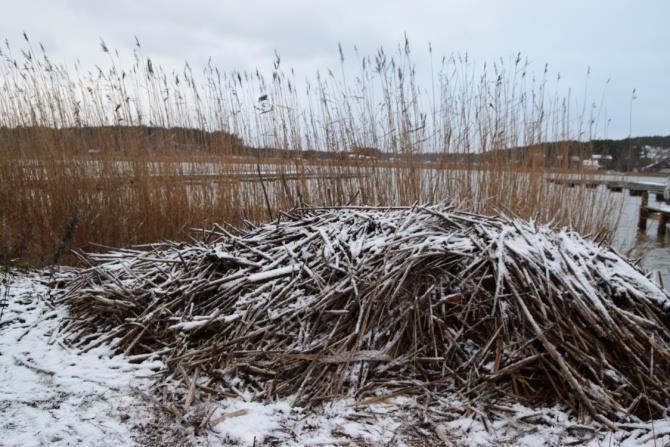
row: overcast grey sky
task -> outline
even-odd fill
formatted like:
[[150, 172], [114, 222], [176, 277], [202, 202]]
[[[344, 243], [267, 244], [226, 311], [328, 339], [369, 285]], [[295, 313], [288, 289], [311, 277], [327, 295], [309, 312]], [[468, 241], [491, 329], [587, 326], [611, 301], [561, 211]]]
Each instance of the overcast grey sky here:
[[587, 67], [591, 67], [589, 86], [592, 97], [599, 98], [607, 79], [612, 78], [606, 89], [607, 114], [612, 118], [609, 137], [625, 137], [628, 133], [631, 90], [637, 88], [637, 98], [633, 104], [632, 135], [670, 134], [670, 0], [564, 0], [560, 1], [512, 0], [375, 1], [353, 0], [323, 1], [143, 0], [1, 0], [0, 34], [18, 46], [23, 29], [36, 41], [42, 41], [53, 60], [95, 63], [104, 59], [99, 46], [99, 37], [122, 53], [130, 54], [136, 34], [143, 45], [144, 53], [165, 65], [178, 68], [188, 59], [194, 67], [202, 67], [210, 56], [224, 70], [270, 67], [275, 49], [280, 53], [283, 67], [295, 67], [301, 74], [338, 65], [337, 43], [341, 42], [345, 50], [357, 45], [362, 54], [371, 54], [380, 44], [393, 49], [407, 32], [416, 55], [417, 70], [427, 69], [425, 61], [420, 55], [430, 42], [438, 55], [467, 51], [475, 60], [482, 61], [523, 52], [539, 73], [546, 62], [562, 75], [562, 83], [578, 92], [583, 90]]

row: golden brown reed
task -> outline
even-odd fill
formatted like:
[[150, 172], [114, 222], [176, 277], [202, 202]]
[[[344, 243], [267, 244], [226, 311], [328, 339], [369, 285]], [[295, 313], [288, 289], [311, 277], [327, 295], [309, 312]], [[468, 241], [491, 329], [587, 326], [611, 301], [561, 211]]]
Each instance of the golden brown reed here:
[[[407, 40], [391, 55], [380, 49], [375, 56], [357, 56], [355, 71], [346, 64], [341, 50], [342, 75], [317, 73], [313, 79], [298, 83], [292, 70], [284, 71], [277, 56], [270, 76], [245, 72], [222, 72], [211, 64], [196, 74], [187, 63], [180, 72], [165, 69], [143, 55], [139, 42], [129, 65], [102, 43], [110, 63], [86, 72], [79, 63], [70, 69], [53, 63], [42, 49], [36, 52], [27, 38], [17, 56], [7, 43], [0, 53], [0, 254], [5, 262], [21, 260], [34, 265], [73, 260], [53, 255], [59, 246], [92, 249], [90, 243], [121, 246], [188, 237], [190, 228], [226, 221], [236, 225], [278, 217], [278, 211], [304, 203], [315, 205], [403, 205], [450, 200], [469, 210], [486, 213], [502, 211], [607, 237], [612, 230], [618, 204], [606, 193], [583, 189], [569, 190], [546, 181], [547, 173], [570, 170], [568, 144], [559, 144], [547, 158], [543, 142], [593, 137], [598, 118], [571, 115], [570, 97], [561, 97], [559, 78], [550, 82], [547, 68], [537, 75], [520, 56], [479, 68], [465, 55], [446, 58], [431, 72], [425, 89], [413, 65]], [[522, 152], [505, 150], [521, 146], [533, 148]]]

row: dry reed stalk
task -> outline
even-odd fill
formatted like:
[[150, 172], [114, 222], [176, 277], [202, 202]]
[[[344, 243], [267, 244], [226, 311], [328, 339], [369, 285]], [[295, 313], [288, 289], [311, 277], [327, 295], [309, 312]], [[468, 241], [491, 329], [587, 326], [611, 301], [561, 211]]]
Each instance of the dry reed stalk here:
[[[356, 79], [329, 73], [301, 83], [275, 59], [271, 78], [257, 72], [224, 72], [209, 64], [200, 75], [187, 64], [177, 72], [154, 64], [137, 43], [130, 65], [103, 43], [109, 64], [89, 70], [78, 64], [72, 68], [53, 63], [43, 49], [35, 49], [27, 37], [18, 53], [7, 45], [0, 50], [0, 178], [0, 225], [7, 229], [5, 258], [25, 258], [32, 264], [48, 264], [63, 226], [71, 215], [77, 215], [80, 223], [72, 245], [80, 248], [91, 242], [117, 247], [165, 239], [186, 238], [183, 227], [209, 226], [216, 221], [259, 222], [301, 202], [317, 205], [396, 205], [457, 200], [477, 213], [505, 209], [522, 217], [571, 226], [585, 233], [606, 233], [613, 228], [615, 204], [610, 196], [583, 190], [566, 195], [563, 189], [544, 182], [548, 170], [568, 169], [569, 142], [552, 147], [552, 157], [541, 155], [546, 140], [570, 140], [580, 127], [574, 125], [569, 106], [558, 93], [553, 98], [547, 93], [553, 84], [547, 71], [532, 77], [530, 64], [519, 57], [479, 69], [465, 54], [444, 58], [431, 74], [435, 87], [429, 93], [416, 78], [407, 40], [391, 55], [380, 49], [375, 56], [358, 56]], [[258, 162], [265, 178], [290, 173], [295, 179], [267, 179], [266, 184], [246, 181]], [[528, 145], [534, 150], [511, 152], [506, 149]]]
[[[362, 400], [390, 391], [429, 397], [432, 402], [453, 391], [481, 404], [505, 397], [533, 403], [560, 403], [576, 416], [587, 414], [611, 429], [618, 423], [666, 417], [670, 399], [670, 379], [662, 372], [670, 368], [670, 297], [616, 252], [567, 230], [558, 232], [517, 219], [477, 215], [445, 205], [388, 208], [348, 207], [296, 210], [271, 223], [245, 231], [230, 231], [218, 226], [206, 234], [206, 241], [186, 244], [167, 242], [146, 248], [85, 255], [82, 260], [90, 266], [75, 277], [59, 300], [69, 306], [74, 317], [65, 325], [73, 343], [87, 349], [109, 342], [120, 352], [142, 355], [160, 352], [167, 367], [166, 378], [179, 369], [184, 380], [198, 371], [207, 387], [221, 387], [225, 393], [239, 393], [241, 385], [259, 400], [291, 395], [299, 404], [315, 404], [348, 394]], [[187, 384], [189, 404], [196, 388]]]

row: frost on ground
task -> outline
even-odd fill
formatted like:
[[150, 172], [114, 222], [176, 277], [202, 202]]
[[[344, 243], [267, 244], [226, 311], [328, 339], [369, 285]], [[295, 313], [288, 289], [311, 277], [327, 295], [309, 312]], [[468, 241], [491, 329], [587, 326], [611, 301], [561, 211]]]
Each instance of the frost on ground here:
[[1, 273], [6, 283], [0, 287], [0, 294], [6, 303], [0, 324], [0, 444], [8, 446], [61, 445], [131, 445], [138, 429], [148, 417], [147, 404], [130, 390], [134, 387], [147, 388], [151, 381], [152, 369], [160, 365], [147, 363], [140, 365], [130, 363], [120, 355], [110, 356], [107, 348], [101, 347], [85, 352], [65, 347], [59, 337], [58, 325], [66, 315], [66, 309], [50, 307], [48, 290], [37, 275], [25, 275], [14, 277]]
[[382, 402], [361, 406], [349, 400], [327, 404], [317, 413], [291, 408], [286, 400], [270, 404], [247, 403], [238, 399], [218, 402], [225, 410], [215, 412], [224, 421], [215, 424], [199, 441], [198, 445], [231, 445], [248, 446], [259, 445], [312, 446], [349, 445], [374, 446], [418, 446], [435, 445], [435, 432], [442, 446], [554, 446], [575, 445], [592, 447], [609, 446], [667, 446], [670, 442], [670, 420], [656, 421], [649, 424], [641, 424], [614, 432], [599, 431], [595, 426], [582, 424], [557, 407], [531, 409], [518, 404], [496, 406], [495, 410], [489, 407], [486, 413], [482, 409], [470, 408], [470, 415], [463, 414], [468, 404], [457, 399], [449, 400], [450, 405], [432, 408], [419, 405], [411, 398], [391, 398]]
[[[64, 345], [58, 330], [68, 311], [51, 306], [45, 277], [38, 274], [0, 275], [5, 281], [0, 287], [0, 302], [4, 306], [0, 326], [0, 445], [25, 447], [35, 445], [230, 445], [247, 446], [272, 445], [305, 446], [356, 445], [427, 445], [436, 432], [443, 445], [509, 445], [532, 446], [541, 445], [634, 446], [639, 445], [662, 446], [670, 443], [670, 420], [633, 425], [614, 433], [603, 431], [572, 418], [559, 408], [530, 408], [504, 402], [479, 408], [453, 396], [445, 396], [441, 402], [427, 406], [416, 400], [391, 393], [388, 397], [359, 402], [344, 400], [328, 403], [316, 411], [293, 407], [291, 398], [265, 403], [254, 402], [250, 394], [242, 393], [236, 398], [213, 400], [205, 406], [193, 406], [179, 423], [155, 391], [152, 375], [162, 364], [149, 360], [136, 364], [119, 355], [113, 356], [102, 346], [85, 351]], [[183, 408], [183, 402], [173, 402], [173, 408]]]

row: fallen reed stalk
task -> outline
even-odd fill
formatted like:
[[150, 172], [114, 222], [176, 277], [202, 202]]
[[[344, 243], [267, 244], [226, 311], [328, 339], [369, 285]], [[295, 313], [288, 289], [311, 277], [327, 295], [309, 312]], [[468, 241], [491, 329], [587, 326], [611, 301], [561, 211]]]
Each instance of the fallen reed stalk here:
[[88, 266], [69, 282], [59, 301], [69, 306], [73, 317], [65, 326], [72, 343], [86, 349], [105, 344], [137, 358], [161, 357], [166, 364], [165, 379], [185, 380], [189, 404], [199, 387], [188, 386], [190, 376], [201, 378], [199, 385], [226, 395], [248, 392], [258, 400], [292, 395], [296, 403], [313, 405], [343, 396], [353, 396], [362, 402], [400, 393], [427, 396], [437, 402], [441, 394], [456, 393], [478, 402], [492, 402], [503, 397], [539, 404], [560, 403], [576, 416], [586, 414], [612, 429], [617, 423], [667, 417], [670, 399], [670, 303], [669, 296], [617, 252], [568, 230], [555, 231], [520, 219], [479, 215], [442, 205], [386, 208], [352, 207], [304, 208], [281, 214], [275, 222], [244, 230], [218, 225], [190, 244], [168, 242], [142, 247], [81, 256]]

